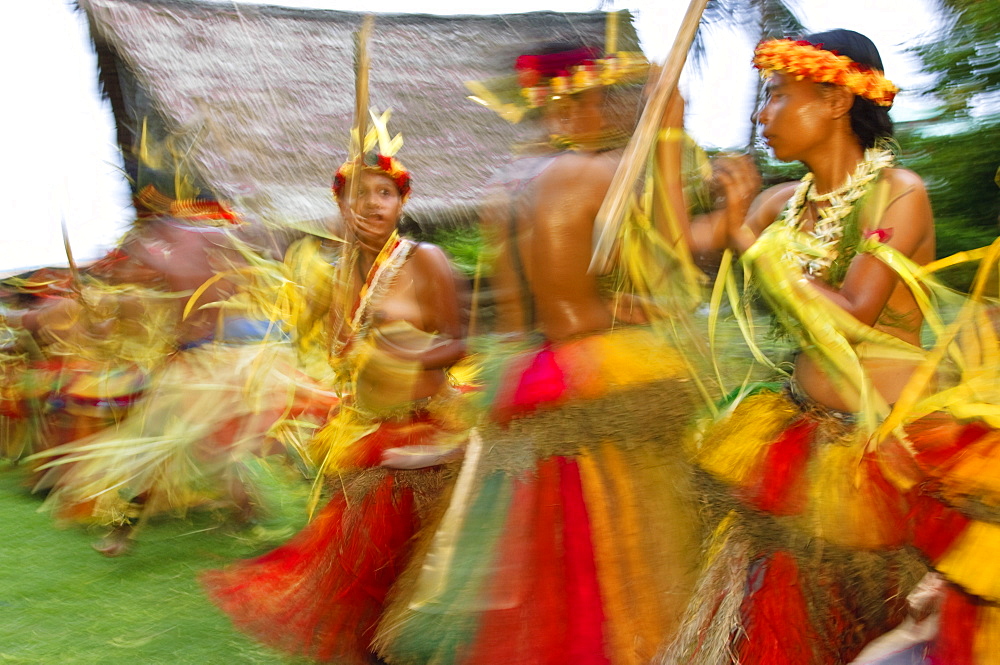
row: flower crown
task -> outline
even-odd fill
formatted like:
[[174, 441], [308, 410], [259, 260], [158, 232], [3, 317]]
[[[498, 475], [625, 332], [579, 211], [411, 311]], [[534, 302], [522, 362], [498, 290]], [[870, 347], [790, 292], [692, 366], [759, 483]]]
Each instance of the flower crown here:
[[[363, 156], [361, 168], [363, 170], [383, 174], [391, 178], [399, 190], [401, 196], [404, 201], [408, 198], [411, 186], [411, 176], [407, 169], [397, 160], [393, 157], [384, 155], [374, 151], [369, 151]], [[342, 195], [347, 180], [354, 176], [358, 166], [357, 162], [353, 160], [348, 160], [336, 171], [332, 184], [332, 188], [335, 198], [339, 201]]]
[[[361, 170], [378, 173], [388, 176], [396, 185], [404, 202], [408, 198], [411, 187], [411, 175], [404, 165], [393, 156], [402, 145], [402, 135], [398, 134], [390, 139], [387, 126], [392, 111], [386, 110], [381, 116], [377, 116], [374, 112], [370, 111], [372, 126], [365, 136], [364, 152], [360, 160], [350, 159], [344, 162], [335, 173], [332, 184], [332, 189], [335, 197], [339, 202], [348, 179], [354, 176], [360, 166]], [[356, 131], [352, 131], [350, 154], [359, 154], [359, 143]]]
[[762, 75], [775, 71], [789, 72], [799, 80], [804, 78], [820, 83], [828, 83], [846, 87], [854, 94], [870, 100], [879, 106], [890, 107], [899, 89], [878, 70], [856, 62], [845, 56], [806, 41], [785, 39], [762, 41], [755, 50], [754, 65], [762, 71]]
[[540, 108], [552, 99], [562, 95], [570, 95], [592, 88], [637, 80], [647, 72], [649, 63], [641, 53], [619, 51], [600, 58], [598, 49], [581, 48], [572, 50], [542, 55], [523, 55], [517, 58], [515, 65], [522, 94], [529, 109]]

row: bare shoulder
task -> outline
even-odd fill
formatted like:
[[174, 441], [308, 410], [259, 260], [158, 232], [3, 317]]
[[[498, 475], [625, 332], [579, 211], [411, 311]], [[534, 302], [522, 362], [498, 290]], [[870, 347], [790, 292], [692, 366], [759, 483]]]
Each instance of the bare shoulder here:
[[753, 230], [758, 233], [774, 221], [784, 208], [801, 181], [790, 181], [770, 187], [759, 194], [752, 204], [747, 214], [747, 224]]
[[883, 177], [886, 182], [890, 184], [892, 193], [898, 196], [907, 193], [912, 192], [922, 194], [926, 194], [926, 186], [922, 178], [916, 173], [908, 169], [902, 168], [888, 168], [883, 173]]
[[434, 244], [425, 242], [418, 242], [410, 257], [410, 263], [416, 269], [424, 273], [433, 273], [450, 274], [451, 270], [449, 259], [443, 250], [438, 246]]
[[935, 234], [932, 208], [925, 183], [919, 175], [907, 169], [899, 168], [889, 168], [882, 172], [882, 181], [888, 185], [888, 196], [875, 199], [872, 213], [877, 217], [866, 223], [874, 228], [893, 229], [893, 237], [887, 242], [912, 257], [923, 258], [922, 263], [931, 260], [933, 256], [917, 256], [920, 251], [932, 253]]
[[[553, 193], [557, 195], [570, 194], [577, 197], [580, 192], [597, 192], [602, 198], [613, 177], [618, 164], [617, 153], [571, 153], [558, 156], [539, 178], [539, 188], [546, 193]], [[559, 187], [561, 191], [551, 190], [553, 186]]]
[[533, 207], [532, 224], [535, 233], [556, 233], [564, 235], [581, 233], [585, 235], [590, 232], [585, 227], [591, 225], [604, 200], [616, 170], [618, 161], [616, 153], [581, 154], [568, 153], [558, 157], [541, 175], [536, 183], [536, 194]]

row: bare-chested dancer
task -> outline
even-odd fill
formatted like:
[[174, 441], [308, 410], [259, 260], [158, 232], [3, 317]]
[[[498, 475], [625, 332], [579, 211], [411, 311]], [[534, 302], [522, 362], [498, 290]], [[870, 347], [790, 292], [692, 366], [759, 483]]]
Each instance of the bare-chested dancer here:
[[645, 663], [673, 630], [687, 601], [692, 570], [694, 520], [678, 497], [687, 478], [673, 452], [691, 402], [678, 357], [646, 328], [615, 327], [611, 294], [603, 292], [601, 278], [589, 272], [595, 219], [620, 158], [609, 129], [605, 69], [617, 65], [585, 47], [520, 57], [518, 62], [525, 98], [539, 100], [547, 127], [558, 130], [558, 150], [520, 160], [513, 179], [498, 185], [485, 210], [487, 236], [500, 246], [493, 267], [503, 344], [484, 392], [491, 397], [488, 422], [480, 428], [481, 442], [469, 448], [453, 500], [422, 561], [414, 562], [397, 600], [380, 625], [379, 652], [391, 663]]

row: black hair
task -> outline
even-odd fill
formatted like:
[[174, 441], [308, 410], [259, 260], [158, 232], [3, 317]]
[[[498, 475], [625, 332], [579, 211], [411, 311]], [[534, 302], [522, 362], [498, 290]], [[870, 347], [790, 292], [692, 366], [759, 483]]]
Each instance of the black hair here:
[[[848, 57], [855, 62], [865, 67], [883, 72], [884, 68], [878, 50], [872, 41], [862, 34], [844, 29], [837, 29], [807, 35], [801, 38], [823, 49]], [[868, 99], [856, 95], [850, 113], [851, 127], [865, 149], [873, 147], [879, 139], [890, 139], [893, 134], [893, 124], [888, 112], [888, 107], [880, 106]]]

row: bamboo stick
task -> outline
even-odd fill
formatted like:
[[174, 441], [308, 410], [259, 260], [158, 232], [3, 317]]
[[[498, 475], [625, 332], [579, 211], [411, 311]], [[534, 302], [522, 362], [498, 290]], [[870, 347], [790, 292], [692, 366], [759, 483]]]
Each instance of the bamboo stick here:
[[[352, 131], [358, 142], [350, 147], [356, 151], [348, 157], [355, 164], [354, 173], [346, 192], [345, 207], [349, 215], [354, 208], [360, 182], [360, 174], [363, 167], [368, 117], [368, 78], [370, 61], [368, 53], [368, 43], [374, 19], [373, 14], [366, 14], [363, 19], [362, 26], [355, 35], [354, 67], [355, 71], [355, 107]], [[352, 224], [345, 220], [342, 228], [344, 243], [335, 273], [338, 290], [331, 304], [330, 314], [338, 316], [329, 338], [328, 356], [333, 363], [337, 348], [342, 343], [345, 327], [349, 325], [353, 305], [350, 286], [353, 277], [356, 261], [356, 239]]]
[[83, 311], [89, 316], [91, 321], [96, 321], [95, 313], [86, 300], [83, 291], [83, 284], [79, 269], [74, 257], [71, 246], [66, 223], [64, 217], [61, 217], [61, 229], [65, 255], [67, 259], [72, 291], [78, 296], [78, 301]]
[[[355, 37], [355, 105], [353, 130], [358, 138], [357, 153], [351, 156], [355, 161], [358, 174], [363, 165], [369, 110], [368, 76], [370, 63], [368, 51], [368, 44], [374, 20], [374, 15], [366, 14], [363, 19], [362, 25]], [[354, 177], [351, 182], [348, 201], [352, 210], [355, 201], [360, 178]]]
[[679, 28], [674, 43], [640, 117], [637, 127], [626, 147], [611, 184], [596, 218], [594, 230], [594, 247], [590, 268], [590, 272], [603, 273], [611, 267], [618, 233], [633, 197], [633, 187], [654, 145], [660, 121], [671, 93], [675, 90], [708, 0], [692, 0]]

